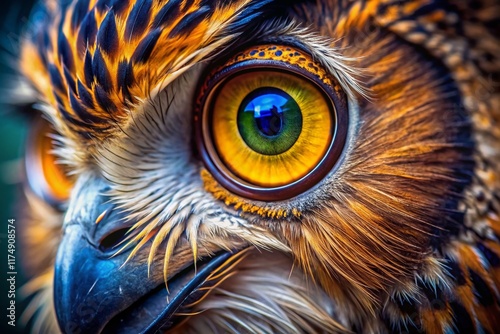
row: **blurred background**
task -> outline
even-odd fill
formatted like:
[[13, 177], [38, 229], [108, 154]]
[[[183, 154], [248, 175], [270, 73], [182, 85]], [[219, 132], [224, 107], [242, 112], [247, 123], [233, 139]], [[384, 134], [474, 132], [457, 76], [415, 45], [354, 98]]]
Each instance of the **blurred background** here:
[[[15, 73], [15, 63], [19, 42], [20, 35], [28, 19], [33, 0], [0, 0], [0, 264], [1, 280], [0, 285], [1, 307], [0, 333], [29, 333], [28, 328], [23, 328], [20, 322], [20, 318], [23, 310], [26, 306], [26, 301], [22, 301], [18, 292], [16, 295], [16, 328], [7, 324], [6, 310], [9, 301], [7, 297], [8, 288], [7, 283], [7, 221], [11, 218], [16, 218], [16, 211], [23, 208], [15, 208], [16, 198], [16, 189], [22, 176], [22, 163], [21, 159], [24, 143], [27, 133], [28, 120], [16, 113], [3, 102], [9, 98], [7, 89], [13, 88], [9, 83]], [[22, 255], [22, 250], [17, 241], [16, 254], [17, 277], [16, 286], [18, 291], [25, 281], [20, 263]]]

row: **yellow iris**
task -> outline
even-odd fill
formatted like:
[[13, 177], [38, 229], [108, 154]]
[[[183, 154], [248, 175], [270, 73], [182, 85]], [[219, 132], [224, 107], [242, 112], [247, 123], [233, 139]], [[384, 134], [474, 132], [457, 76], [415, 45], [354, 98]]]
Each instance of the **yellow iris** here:
[[[331, 104], [325, 97], [323, 92], [307, 79], [295, 74], [286, 73], [278, 70], [268, 69], [237, 74], [223, 83], [214, 98], [211, 128], [214, 145], [220, 159], [230, 172], [250, 184], [263, 187], [277, 187], [290, 184], [304, 177], [318, 165], [325, 155], [333, 139], [335, 120]], [[255, 96], [254, 101], [265, 101], [265, 93], [259, 93], [264, 86], [270, 99], [287, 101], [289, 107], [283, 107], [282, 114], [272, 110], [280, 108], [273, 106], [265, 110], [272, 117], [271, 111], [277, 116], [263, 125], [258, 123], [261, 111], [260, 105], [253, 104], [249, 96]], [[247, 116], [250, 111], [257, 121], [245, 121], [241, 115]], [[259, 128], [262, 133], [256, 139], [254, 134]], [[253, 124], [256, 130], [247, 130]], [[286, 113], [296, 115], [286, 118]]]

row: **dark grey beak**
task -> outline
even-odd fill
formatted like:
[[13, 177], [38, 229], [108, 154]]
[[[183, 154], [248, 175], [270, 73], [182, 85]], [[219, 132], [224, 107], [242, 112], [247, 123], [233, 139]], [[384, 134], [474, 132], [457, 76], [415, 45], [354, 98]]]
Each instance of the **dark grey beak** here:
[[[103, 241], [127, 226], [120, 214], [114, 213], [107, 199], [102, 194], [106, 189], [105, 183], [98, 179], [89, 179], [71, 202], [65, 222], [63, 238], [58, 251], [55, 268], [54, 296], [56, 313], [59, 325], [63, 333], [153, 333], [168, 330], [180, 320], [175, 315], [182, 306], [200, 297], [198, 289], [206, 284], [207, 278], [213, 271], [225, 265], [231, 257], [232, 253], [224, 252], [199, 264], [196, 272], [188, 265], [168, 281], [168, 292], [162, 275], [148, 277], [146, 252], [140, 252], [124, 265], [130, 250], [114, 257]], [[108, 212], [97, 225], [97, 217], [104, 211]], [[149, 249], [147, 244], [144, 249]]]
[[134, 301], [155, 288], [158, 284], [147, 279], [147, 268], [143, 265], [131, 263], [120, 270], [120, 265], [124, 261], [122, 257], [109, 259], [95, 247], [89, 241], [80, 225], [70, 225], [65, 230], [63, 240], [59, 249], [56, 261], [54, 292], [56, 312], [60, 327], [66, 333], [98, 333], [102, 331], [107, 323], [118, 313], [124, 310]]

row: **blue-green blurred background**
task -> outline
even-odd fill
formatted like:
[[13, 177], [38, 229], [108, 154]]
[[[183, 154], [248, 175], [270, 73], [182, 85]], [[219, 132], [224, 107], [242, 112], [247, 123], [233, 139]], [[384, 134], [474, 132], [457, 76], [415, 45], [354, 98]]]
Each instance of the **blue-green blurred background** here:
[[[16, 210], [22, 210], [22, 208], [15, 208], [16, 198], [16, 191], [22, 176], [22, 153], [28, 125], [28, 120], [26, 119], [3, 102], [9, 99], [8, 89], [12, 89], [12, 77], [15, 73], [15, 63], [21, 32], [27, 21], [33, 1], [29, 0], [0, 0], [0, 15], [0, 274], [1, 279], [0, 286], [1, 305], [0, 320], [0, 333], [27, 333], [28, 329], [21, 327], [20, 318], [26, 302], [21, 301], [19, 294], [16, 294], [16, 327], [7, 326], [7, 310], [8, 300], [7, 295], [8, 291], [7, 282], [7, 219], [12, 218], [17, 218]], [[20, 264], [22, 253], [18, 240], [16, 244], [17, 276], [16, 286], [18, 291], [25, 281]]]

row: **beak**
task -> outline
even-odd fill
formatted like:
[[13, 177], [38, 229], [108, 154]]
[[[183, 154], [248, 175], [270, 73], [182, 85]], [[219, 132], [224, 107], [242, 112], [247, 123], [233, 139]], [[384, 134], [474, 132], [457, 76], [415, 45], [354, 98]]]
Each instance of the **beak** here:
[[[160, 330], [164, 331], [176, 325], [179, 320], [175, 313], [184, 312], [183, 306], [202, 298], [199, 288], [216, 283], [209, 280], [211, 274], [230, 265], [234, 256], [228, 252], [223, 252], [197, 264], [197, 271], [193, 269], [192, 256], [182, 256], [177, 271], [168, 281], [168, 290], [166, 289], [162, 271], [160, 275], [152, 275], [148, 277], [147, 254], [147, 244], [143, 247], [144, 251], [139, 253], [124, 265], [129, 251], [113, 257], [103, 245], [106, 237], [122, 229], [125, 221], [119, 213], [114, 213], [108, 198], [102, 195], [108, 187], [101, 179], [89, 179], [75, 192], [66, 215], [62, 240], [56, 257], [54, 291], [55, 309], [59, 325], [63, 333], [154, 333]], [[102, 212], [107, 212], [99, 223], [95, 223]], [[151, 272], [158, 268], [152, 267]], [[190, 258], [191, 264], [186, 260]]]

